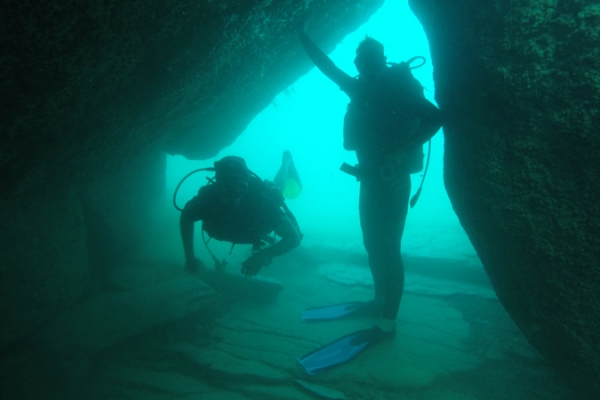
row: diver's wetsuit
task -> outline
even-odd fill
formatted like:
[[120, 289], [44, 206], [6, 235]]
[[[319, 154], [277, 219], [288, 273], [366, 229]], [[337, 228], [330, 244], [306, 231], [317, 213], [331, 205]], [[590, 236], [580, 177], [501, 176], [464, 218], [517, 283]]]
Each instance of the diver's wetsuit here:
[[[336, 66], [331, 59], [316, 46], [306, 34], [301, 34], [300, 39], [309, 57], [317, 67], [350, 97], [353, 103], [360, 105], [363, 98], [376, 99], [368, 105], [373, 113], [367, 125], [357, 126], [358, 130], [351, 143], [345, 132], [344, 147], [348, 150], [355, 150], [359, 164], [360, 192], [359, 205], [361, 228], [375, 287], [375, 301], [383, 301], [383, 318], [392, 320], [396, 318], [402, 296], [404, 283], [404, 268], [401, 256], [401, 241], [407, 215], [411, 186], [410, 174], [408, 168], [404, 168], [394, 152], [385, 143], [385, 136], [389, 137], [390, 129], [386, 129], [386, 121], [376, 116], [380, 108], [386, 107], [386, 99], [378, 100], [377, 86], [381, 87], [381, 82], [377, 83], [376, 78], [368, 79], [361, 76], [357, 79], [351, 77]], [[413, 113], [406, 118], [416, 120], [417, 127], [420, 120], [428, 119], [428, 113], [439, 111], [434, 105], [423, 99], [408, 99], [406, 105], [410, 107]], [[345, 120], [345, 126], [353, 122]], [[384, 73], [390, 68], [383, 68]], [[397, 136], [399, 132], [391, 132]]]
[[249, 185], [248, 192], [241, 200], [240, 205], [234, 208], [224, 207], [219, 198], [220, 194], [216, 185], [210, 185], [200, 188], [199, 193], [186, 204], [183, 211], [183, 215], [193, 221], [203, 220], [203, 229], [211, 236], [218, 240], [227, 241], [238, 244], [252, 244], [256, 245], [260, 243], [260, 239], [266, 236], [275, 229], [287, 218], [284, 212], [273, 199], [265, 195], [260, 180], [252, 179]]

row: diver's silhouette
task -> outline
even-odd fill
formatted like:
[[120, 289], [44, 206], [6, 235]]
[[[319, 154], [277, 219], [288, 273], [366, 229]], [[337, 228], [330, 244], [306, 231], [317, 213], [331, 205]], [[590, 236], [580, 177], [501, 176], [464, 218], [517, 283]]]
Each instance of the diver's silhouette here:
[[[201, 272], [205, 266], [195, 255], [193, 242], [195, 221], [202, 221], [202, 229], [212, 238], [237, 244], [252, 244], [255, 252], [242, 264], [242, 274], [253, 276], [274, 257], [284, 254], [299, 245], [302, 236], [295, 218], [288, 209], [278, 188], [271, 182], [263, 181], [249, 170], [244, 159], [234, 156], [228, 156], [214, 163], [215, 174], [215, 178], [201, 188], [196, 196], [186, 203], [180, 218], [180, 228], [186, 261], [186, 269], [190, 272]], [[277, 242], [267, 235], [274, 231], [281, 239]], [[224, 262], [220, 262], [213, 256], [217, 268], [224, 267]], [[272, 245], [263, 248], [268, 242]]]
[[308, 56], [318, 68], [351, 98], [344, 121], [344, 149], [355, 151], [359, 163], [357, 167], [346, 166], [346, 171], [355, 175], [360, 182], [359, 210], [361, 228], [375, 287], [374, 301], [368, 304], [369, 310], [374, 310], [381, 317], [371, 333], [375, 341], [395, 335], [395, 321], [403, 293], [404, 279], [404, 269], [401, 256], [401, 241], [406, 219], [411, 188], [410, 174], [421, 170], [423, 163], [422, 146], [441, 128], [441, 114], [437, 107], [424, 98], [422, 85], [411, 75], [409, 62], [388, 67], [383, 44], [367, 36], [358, 46], [354, 63], [359, 73], [357, 78], [352, 77], [337, 67], [329, 57], [318, 48], [305, 32], [301, 30], [299, 38]]

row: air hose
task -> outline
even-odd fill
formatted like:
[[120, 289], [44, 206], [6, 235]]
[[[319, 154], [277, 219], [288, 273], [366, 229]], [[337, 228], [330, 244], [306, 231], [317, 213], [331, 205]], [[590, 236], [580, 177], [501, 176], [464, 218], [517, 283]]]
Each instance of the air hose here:
[[185, 180], [192, 175], [199, 172], [204, 171], [215, 171], [215, 168], [210, 167], [208, 168], [203, 168], [192, 171], [182, 178], [175, 190], [173, 196], [173, 204], [176, 209], [181, 212], [184, 210], [178, 206], [176, 202], [176, 197], [179, 189]]

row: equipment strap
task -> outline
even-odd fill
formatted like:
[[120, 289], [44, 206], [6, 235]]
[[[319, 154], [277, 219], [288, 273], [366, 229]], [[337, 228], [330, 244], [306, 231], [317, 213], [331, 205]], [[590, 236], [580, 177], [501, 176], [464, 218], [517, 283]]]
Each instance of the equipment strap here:
[[431, 138], [428, 142], [428, 150], [427, 159], [424, 171], [419, 188], [413, 196], [410, 201], [410, 207], [413, 208], [416, 204], [421, 194], [425, 179], [428, 169], [430, 159], [431, 151]]

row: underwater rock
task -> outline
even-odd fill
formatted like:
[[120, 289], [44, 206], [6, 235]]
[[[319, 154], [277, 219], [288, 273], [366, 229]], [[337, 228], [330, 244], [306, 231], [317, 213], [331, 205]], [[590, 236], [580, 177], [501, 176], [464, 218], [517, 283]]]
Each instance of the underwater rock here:
[[106, 293], [92, 298], [73, 307], [46, 326], [31, 339], [32, 343], [74, 348], [86, 354], [94, 354], [116, 344], [140, 334], [156, 326], [173, 322], [209, 307], [213, 307], [218, 301], [218, 295], [211, 289], [202, 283], [198, 277], [184, 276], [163, 283], [134, 291], [119, 293]]
[[36, 191], [28, 192], [17, 198], [6, 199], [0, 196], [0, 251], [2, 255], [0, 262], [0, 315], [2, 315], [2, 329], [0, 329], [0, 349], [4, 350], [16, 341], [32, 334], [56, 315], [64, 311], [83, 294], [89, 280], [88, 265], [88, 254], [86, 250], [86, 229], [80, 205], [73, 190], [48, 188], [42, 185]]
[[294, 379], [295, 382], [308, 391], [313, 394], [321, 398], [327, 399], [340, 400], [345, 400], [346, 398], [342, 392], [319, 385], [313, 383], [298, 379]]
[[209, 385], [193, 377], [187, 376], [176, 372], [164, 371], [156, 371], [151, 369], [140, 367], [135, 367], [113, 366], [108, 373], [106, 378], [119, 383], [127, 387], [134, 388], [143, 389], [151, 393], [167, 393], [171, 398], [195, 395], [200, 396], [214, 391]]
[[84, 1], [75, 6], [66, 6], [59, 0], [51, 0], [33, 7], [17, 0], [7, 0], [0, 21], [0, 35], [3, 39], [3, 58], [0, 67], [0, 91], [2, 95], [0, 126], [0, 183], [7, 194], [24, 187], [32, 187], [44, 180], [48, 184], [86, 183], [112, 173], [151, 152], [160, 150], [194, 159], [208, 158], [232, 142], [253, 118], [279, 94], [312, 66], [297, 40], [297, 27], [311, 15], [315, 38], [329, 51], [347, 34], [365, 22], [384, 0], [324, 1], [296, 2], [263, 0], [203, 2], [184, 0], [109, 2]]
[[91, 363], [83, 353], [72, 349], [59, 346], [33, 346], [29, 345], [4, 353], [0, 363], [0, 385], [2, 389], [2, 398], [8, 399], [75, 400], [86, 398], [89, 379], [92, 369]]
[[495, 1], [409, 0], [410, 5], [422, 23], [430, 42], [436, 88], [436, 100], [445, 114], [445, 184], [454, 209], [477, 252], [503, 305], [531, 343], [569, 382], [582, 398], [600, 398], [600, 269], [600, 214], [599, 199], [600, 153], [600, 10], [596, 1]]
[[[257, 113], [312, 66], [298, 42], [296, 27], [314, 11], [315, 37], [329, 52], [343, 37], [366, 21], [384, 0], [324, 1], [298, 2], [261, 0], [204, 2], [185, 0], [111, 2], [81, 1], [76, 4], [52, 0], [35, 5], [17, 0], [6, 0], [0, 18], [2, 57], [0, 61], [0, 133], [0, 178], [2, 215], [14, 216], [19, 222], [3, 226], [0, 235], [2, 284], [8, 289], [0, 291], [0, 303], [12, 307], [3, 314], [9, 316], [0, 336], [0, 348], [33, 332], [38, 326], [70, 305], [83, 293], [89, 265], [95, 278], [105, 279], [115, 258], [101, 259], [119, 252], [115, 240], [127, 249], [135, 246], [135, 234], [146, 233], [144, 200], [164, 185], [164, 152], [198, 159], [212, 156], [235, 139]], [[52, 211], [53, 215], [36, 217], [43, 204], [27, 209], [20, 204], [47, 201], [40, 192], [68, 192], [77, 186], [90, 235], [98, 239], [90, 245], [91, 264], [87, 262], [86, 225], [74, 234], [72, 217], [81, 217], [80, 206], [74, 198]], [[138, 166], [157, 154], [163, 155], [144, 170]], [[104, 253], [101, 241], [105, 239], [112, 246]]]
[[182, 343], [177, 343], [170, 346], [169, 350], [174, 352], [184, 359], [194, 364], [206, 373], [216, 378], [228, 380], [232, 380], [238, 383], [255, 383], [259, 382], [270, 383], [279, 383], [283, 382], [287, 379], [287, 375], [259, 361], [240, 357], [223, 350], [213, 349], [206, 349]]

